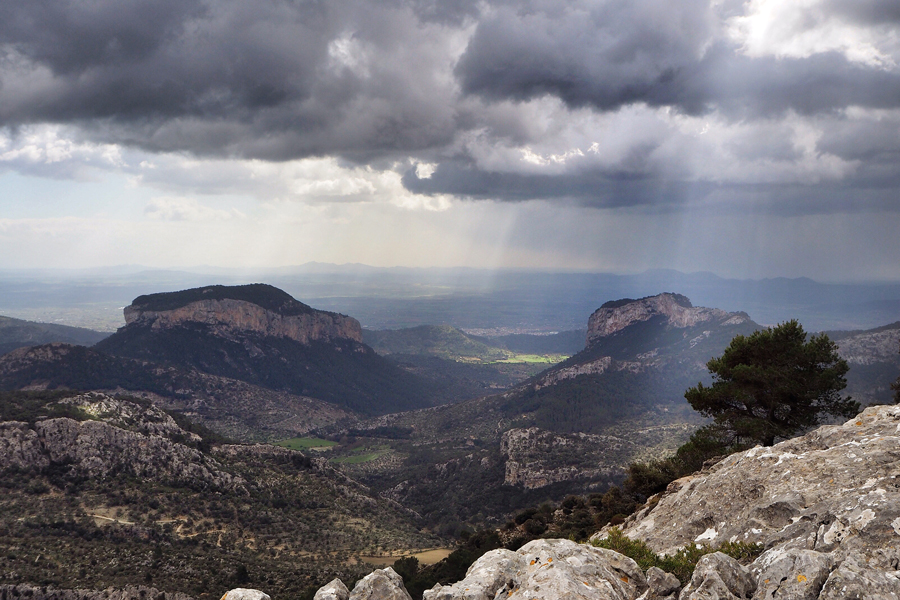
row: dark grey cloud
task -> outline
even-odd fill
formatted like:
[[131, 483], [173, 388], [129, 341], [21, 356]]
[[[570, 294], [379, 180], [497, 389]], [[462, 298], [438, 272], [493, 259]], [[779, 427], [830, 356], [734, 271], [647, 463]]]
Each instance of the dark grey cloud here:
[[598, 208], [613, 208], [638, 205], [652, 205], [657, 209], [678, 206], [705, 196], [718, 186], [707, 182], [689, 182], [665, 179], [650, 173], [639, 173], [622, 170], [615, 171], [593, 168], [583, 169], [565, 176], [525, 173], [486, 171], [481, 169], [471, 160], [459, 158], [442, 162], [428, 178], [418, 177], [415, 167], [406, 171], [402, 180], [405, 187], [413, 192], [428, 195], [442, 193], [473, 200], [500, 199], [511, 201], [523, 201], [539, 199], [563, 199]]
[[900, 3], [889, 0], [825, 0], [823, 8], [823, 12], [827, 14], [836, 14], [862, 24], [873, 25], [887, 25], [900, 23]]
[[[278, 160], [327, 155], [385, 170], [412, 157], [438, 165], [429, 179], [405, 171], [403, 185], [415, 192], [497, 200], [569, 199], [593, 206], [675, 207], [729, 191], [743, 197], [770, 197], [813, 211], [797, 189], [829, 199], [828, 185], [839, 195], [865, 189], [866, 206], [886, 205], [878, 190], [896, 187], [900, 164], [895, 116], [849, 119], [847, 112], [900, 109], [900, 70], [888, 60], [862, 64], [837, 51], [781, 56], [752, 56], [726, 34], [725, 19], [739, 16], [749, 5], [739, 0], [712, 3], [708, 0], [571, 1], [529, 0], [273, 0], [32, 0], [0, 3], [0, 126], [10, 130], [33, 123], [72, 124], [86, 139], [123, 144], [151, 151]], [[621, 130], [591, 138], [561, 131], [577, 111], [611, 116], [635, 107], [671, 108], [674, 115], [712, 118], [721, 129], [748, 122], [765, 124], [795, 116], [826, 125], [813, 147], [795, 138], [789, 127], [765, 127], [707, 147], [673, 127], [641, 139], [643, 125], [620, 115]], [[742, 173], [732, 173], [735, 183], [691, 170], [690, 152], [708, 152], [703, 160], [714, 160], [717, 148], [753, 168], [768, 161], [787, 172], [789, 163], [813, 162], [823, 153], [834, 157], [834, 174], [815, 164], [807, 178], [776, 175], [788, 183], [749, 185]], [[900, 21], [898, 3], [874, 0], [823, 0], [818, 15], [892, 32]], [[584, 155], [596, 138], [618, 136], [624, 149], [607, 149], [609, 156]], [[524, 164], [513, 151], [543, 145], [540, 167]], [[574, 149], [583, 154], [564, 164], [543, 157]], [[814, 206], [835, 206], [837, 201], [825, 200]]]
[[856, 106], [891, 108], [900, 104], [900, 71], [851, 62], [839, 52], [820, 53], [806, 58], [749, 57], [741, 54], [735, 44], [718, 39], [709, 23], [709, 2], [652, 3], [654, 2], [604, 4], [591, 10], [563, 10], [563, 14], [505, 9], [480, 23], [455, 70], [465, 91], [492, 100], [510, 99], [522, 101], [550, 94], [575, 107], [589, 106], [604, 111], [635, 103], [676, 107], [691, 115], [719, 109], [739, 117], [765, 115], [793, 110], [807, 114]]
[[6, 56], [0, 76], [0, 124], [8, 126], [39, 122], [77, 123], [106, 140], [138, 145], [149, 150], [187, 150], [202, 154], [229, 154], [278, 160], [312, 155], [337, 154], [369, 156], [446, 144], [454, 130], [446, 78], [435, 61], [445, 61], [444, 48], [428, 49], [428, 25], [440, 31], [445, 21], [464, 21], [471, 8], [456, 0], [445, 8], [439, 3], [368, 5], [362, 2], [211, 0], [207, 2], [104, 1], [96, 2], [42, 2], [4, 3], [0, 19], [0, 47]]
[[52, 0], [35, 0], [27, 2], [6, 2], [0, 5], [0, 39], [15, 46], [22, 54], [50, 68], [57, 74], [79, 73], [96, 64], [114, 65], [132, 64], [146, 59], [159, 49], [162, 44], [183, 34], [186, 20], [199, 16], [204, 10], [200, 0], [99, 0], [95, 2], [59, 2]]

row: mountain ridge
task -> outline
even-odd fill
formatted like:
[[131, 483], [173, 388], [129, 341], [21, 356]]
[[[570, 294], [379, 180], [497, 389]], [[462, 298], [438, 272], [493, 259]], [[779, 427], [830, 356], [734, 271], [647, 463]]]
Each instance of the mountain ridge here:
[[363, 343], [360, 323], [353, 317], [314, 309], [296, 300], [281, 290], [264, 283], [245, 286], [213, 286], [138, 297], [125, 311], [127, 324], [95, 346], [97, 350], [112, 355], [195, 369], [212, 375], [237, 379], [268, 388], [316, 398], [365, 414], [378, 414], [432, 405], [436, 394], [426, 381], [384, 359]]

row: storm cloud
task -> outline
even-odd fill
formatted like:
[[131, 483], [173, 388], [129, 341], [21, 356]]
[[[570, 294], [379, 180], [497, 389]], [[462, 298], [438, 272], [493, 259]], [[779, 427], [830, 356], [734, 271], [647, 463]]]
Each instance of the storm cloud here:
[[830, 0], [802, 4], [697, 0], [579, 1], [369, 0], [94, 0], [34, 0], [0, 5], [0, 124], [12, 140], [32, 126], [65, 124], [83, 140], [162, 153], [269, 161], [332, 157], [351, 165], [398, 173], [410, 193], [494, 200], [567, 200], [603, 208], [638, 206], [665, 210], [685, 204], [720, 203], [731, 194], [735, 205], [774, 207], [781, 211], [895, 210], [900, 164], [900, 50], [897, 2]]

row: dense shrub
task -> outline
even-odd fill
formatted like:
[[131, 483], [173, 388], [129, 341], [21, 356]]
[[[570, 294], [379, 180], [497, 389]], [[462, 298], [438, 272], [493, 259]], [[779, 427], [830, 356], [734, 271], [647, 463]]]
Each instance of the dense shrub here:
[[748, 544], [741, 542], [728, 542], [716, 547], [692, 544], [678, 550], [673, 556], [660, 556], [642, 541], [630, 539], [618, 528], [612, 527], [606, 538], [592, 542], [593, 546], [616, 551], [635, 560], [643, 571], [654, 566], [674, 575], [685, 585], [689, 581], [699, 559], [704, 555], [715, 552], [722, 552], [746, 564], [761, 554], [763, 547], [759, 544]]

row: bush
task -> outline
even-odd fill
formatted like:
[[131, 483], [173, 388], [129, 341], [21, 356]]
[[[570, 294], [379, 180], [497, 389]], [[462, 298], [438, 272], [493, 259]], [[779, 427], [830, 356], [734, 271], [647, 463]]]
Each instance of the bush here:
[[716, 547], [692, 544], [678, 550], [673, 556], [660, 556], [642, 541], [629, 539], [620, 529], [612, 527], [606, 539], [592, 541], [592, 545], [618, 552], [635, 560], [643, 571], [655, 566], [678, 577], [682, 585], [686, 585], [690, 579], [698, 561], [702, 556], [715, 552], [722, 552], [743, 563], [748, 563], [761, 554], [763, 547], [759, 544], [748, 544], [741, 542], [726, 542]]

